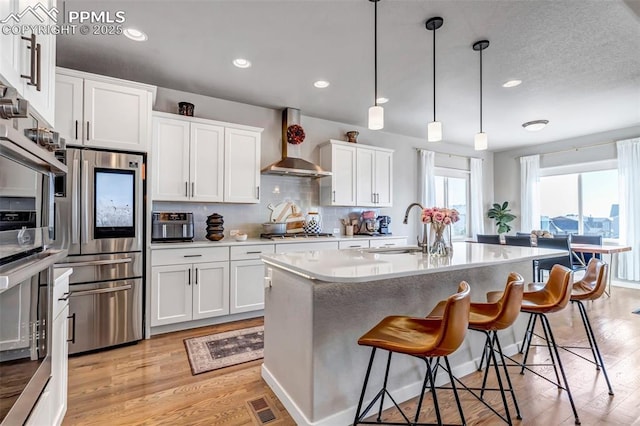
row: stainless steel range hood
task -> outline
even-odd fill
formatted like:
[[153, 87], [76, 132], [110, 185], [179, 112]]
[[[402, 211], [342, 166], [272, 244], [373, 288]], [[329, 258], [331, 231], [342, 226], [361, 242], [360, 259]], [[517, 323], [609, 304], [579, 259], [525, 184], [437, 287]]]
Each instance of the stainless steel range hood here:
[[282, 113], [282, 159], [262, 169], [262, 174], [318, 178], [326, 176], [332, 176], [331, 172], [325, 171], [319, 166], [303, 159], [294, 157], [289, 157], [288, 154], [287, 130], [290, 125], [295, 124], [300, 124], [300, 110], [292, 108], [285, 108]]

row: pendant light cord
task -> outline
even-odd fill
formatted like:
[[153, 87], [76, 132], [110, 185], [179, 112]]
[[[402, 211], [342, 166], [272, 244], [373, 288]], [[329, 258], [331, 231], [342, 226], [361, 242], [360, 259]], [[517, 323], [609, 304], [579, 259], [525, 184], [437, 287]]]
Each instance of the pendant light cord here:
[[480, 133], [484, 132], [483, 131], [482, 122], [483, 124], [483, 114], [482, 110], [483, 100], [483, 92], [482, 88], [483, 84], [482, 59], [482, 48], [480, 51]]
[[436, 30], [434, 27], [433, 34], [433, 120], [435, 123], [436, 119]]
[[374, 97], [375, 97], [374, 101], [374, 105], [378, 107], [377, 84], [377, 13], [378, 1], [374, 1]]

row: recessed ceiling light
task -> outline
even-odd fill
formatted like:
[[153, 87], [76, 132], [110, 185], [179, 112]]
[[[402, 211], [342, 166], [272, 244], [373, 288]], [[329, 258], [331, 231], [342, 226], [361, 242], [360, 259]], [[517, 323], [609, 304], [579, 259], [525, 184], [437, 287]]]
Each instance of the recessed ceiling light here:
[[247, 68], [251, 67], [251, 63], [249, 60], [242, 58], [238, 58], [233, 60], [233, 65], [239, 68]]
[[126, 28], [123, 30], [123, 34], [128, 38], [135, 41], [145, 41], [149, 38], [148, 37], [145, 33], [137, 29], [133, 28]]
[[510, 81], [506, 81], [502, 86], [506, 88], [510, 88], [518, 86], [523, 82], [520, 80], [508, 80]]
[[314, 82], [314, 86], [317, 88], [325, 88], [329, 86], [331, 84], [327, 81], [321, 80], [317, 80], [319, 81]]
[[547, 120], [536, 120], [534, 121], [526, 122], [522, 124], [522, 127], [526, 129], [524, 130], [531, 131], [538, 131], [543, 129], [550, 122]]
[[378, 104], [383, 104], [388, 102], [389, 100], [388, 98], [384, 97], [380, 97], [376, 99]]

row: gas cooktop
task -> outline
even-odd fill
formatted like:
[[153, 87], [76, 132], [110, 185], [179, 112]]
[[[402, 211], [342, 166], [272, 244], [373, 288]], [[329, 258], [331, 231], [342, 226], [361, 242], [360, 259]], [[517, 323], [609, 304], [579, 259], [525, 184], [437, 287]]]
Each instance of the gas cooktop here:
[[266, 239], [276, 240], [283, 239], [305, 239], [322, 238], [326, 238], [333, 237], [333, 234], [329, 233], [307, 233], [301, 232], [303, 233], [265, 233], [260, 235], [261, 238]]

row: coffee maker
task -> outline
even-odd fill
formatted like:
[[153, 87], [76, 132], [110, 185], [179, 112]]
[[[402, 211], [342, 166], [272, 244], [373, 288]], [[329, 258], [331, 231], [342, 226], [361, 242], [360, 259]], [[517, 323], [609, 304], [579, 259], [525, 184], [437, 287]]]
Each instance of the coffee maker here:
[[390, 216], [378, 216], [376, 220], [379, 222], [378, 232], [381, 234], [387, 234], [385, 235], [391, 234], [391, 232], [389, 226], [391, 222], [391, 220]]

